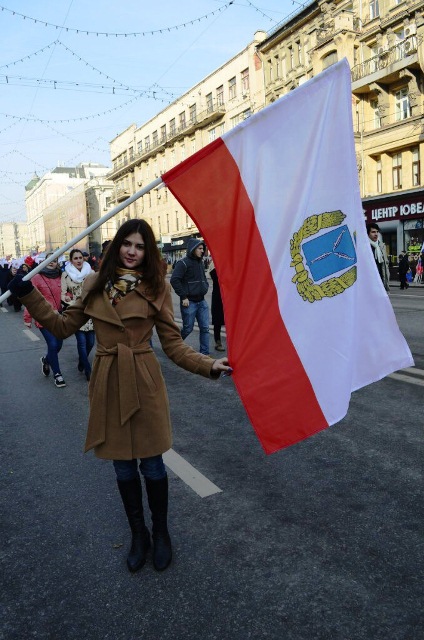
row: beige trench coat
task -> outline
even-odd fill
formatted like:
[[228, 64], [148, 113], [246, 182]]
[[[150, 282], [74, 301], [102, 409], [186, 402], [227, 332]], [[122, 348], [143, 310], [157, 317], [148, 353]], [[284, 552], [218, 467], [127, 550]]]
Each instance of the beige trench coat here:
[[173, 445], [167, 393], [159, 363], [149, 343], [154, 325], [164, 351], [169, 358], [186, 370], [208, 377], [219, 377], [210, 373], [214, 360], [197, 352], [185, 344], [174, 321], [170, 286], [166, 284], [165, 291], [154, 301], [146, 295], [144, 282], [113, 307], [105, 291], [87, 299], [87, 295], [97, 275], [92, 275], [85, 280], [81, 297], [61, 315], [56, 313], [36, 289], [21, 299], [33, 317], [60, 339], [70, 336], [91, 317], [94, 323], [97, 345], [89, 388], [90, 409], [85, 451], [93, 449], [99, 458], [126, 460], [157, 455], [166, 451]]

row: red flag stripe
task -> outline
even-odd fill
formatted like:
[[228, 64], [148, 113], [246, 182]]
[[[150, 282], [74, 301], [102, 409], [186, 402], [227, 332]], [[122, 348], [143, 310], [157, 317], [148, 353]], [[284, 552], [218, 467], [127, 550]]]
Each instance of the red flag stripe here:
[[[269, 263], [255, 219], [255, 213], [241, 179], [238, 167], [222, 139], [218, 139], [162, 176], [164, 182], [196, 223], [211, 251], [219, 277], [224, 306], [229, 360], [234, 370], [233, 379], [248, 415], [265, 451], [270, 453], [295, 443], [327, 427], [327, 422], [319, 405], [312, 387], [286, 329], [279, 310], [277, 295]], [[260, 331], [252, 329], [260, 316]], [[301, 407], [295, 402], [295, 398], [300, 399]], [[218, 189], [210, 185], [219, 185]]]

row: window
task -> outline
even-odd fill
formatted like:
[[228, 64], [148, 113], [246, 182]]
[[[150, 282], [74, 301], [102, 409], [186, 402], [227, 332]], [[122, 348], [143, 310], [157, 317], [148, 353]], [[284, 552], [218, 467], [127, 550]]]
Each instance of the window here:
[[140, 154], [142, 153], [143, 146], [142, 141], [139, 141], [137, 144], [137, 153]]
[[373, 112], [373, 124], [374, 128], [380, 128], [381, 126], [381, 121], [379, 108], [377, 99], [375, 99], [370, 101], [371, 108]]
[[236, 77], [234, 77], [230, 79], [228, 84], [229, 90], [229, 98], [230, 100], [235, 98], [236, 96]]
[[297, 56], [298, 60], [298, 64], [301, 65], [303, 64], [303, 53], [302, 46], [300, 41], [297, 41], [296, 44]]
[[160, 139], [161, 143], [167, 142], [166, 141], [167, 137], [166, 130], [166, 125], [162, 125], [164, 126], [161, 126], [161, 132]]
[[336, 63], [338, 59], [337, 51], [332, 51], [323, 58], [323, 69], [325, 69]]
[[186, 157], [186, 151], [184, 143], [183, 145], [182, 143], [180, 147], [181, 153], [181, 160], [184, 160]]
[[274, 78], [274, 74], [273, 63], [272, 59], [268, 59], [268, 82], [271, 83], [273, 82]]
[[377, 188], [377, 192], [380, 193], [382, 192], [382, 164], [381, 157], [378, 157], [376, 161], [376, 176]]
[[212, 93], [210, 93], [206, 95], [206, 108], [208, 113], [212, 112], [213, 108], [213, 100]]
[[402, 153], [397, 153], [392, 156], [392, 165], [393, 185], [393, 189], [402, 189]]
[[289, 45], [288, 50], [289, 70], [293, 69], [294, 65], [294, 56], [293, 47]]
[[216, 128], [213, 128], [209, 130], [209, 142], [211, 142], [215, 140], [216, 138]]
[[403, 88], [395, 93], [395, 120], [398, 121], [408, 118], [411, 115], [409, 98], [407, 88]]
[[152, 141], [153, 147], [159, 146], [158, 145], [158, 134], [157, 130], [153, 132], [152, 137]]
[[189, 107], [190, 124], [192, 124], [196, 123], [197, 118], [196, 115], [196, 104], [194, 104]]
[[150, 148], [150, 136], [146, 136], [145, 139], [145, 149], [147, 152]]
[[279, 79], [281, 76], [281, 62], [279, 57], [278, 55], [274, 57], [275, 65], [275, 73], [276, 79]]
[[173, 136], [175, 135], [176, 131], [176, 122], [174, 117], [173, 119], [171, 119], [169, 123], [170, 129], [170, 135]]
[[181, 112], [179, 115], [179, 126], [180, 130], [186, 128], [186, 116], [185, 112]]
[[196, 142], [195, 137], [194, 137], [190, 139], [191, 153], [192, 154], [194, 154], [196, 151]]
[[128, 152], [129, 154], [129, 160], [132, 161], [134, 157], [134, 148], [132, 147], [130, 147]]
[[217, 88], [216, 93], [217, 105], [219, 106], [224, 104], [224, 88], [222, 84], [221, 86]]
[[242, 93], [246, 93], [248, 92], [250, 87], [249, 74], [249, 69], [247, 68], [241, 72], [241, 83]]
[[419, 147], [412, 149], [412, 183], [414, 187], [420, 185], [420, 160]]
[[379, 0], [370, 0], [369, 4], [369, 8], [370, 20], [372, 20], [375, 18], [379, 16]]
[[236, 115], [230, 119], [230, 124], [231, 128], [234, 128], [239, 122], [239, 115]]

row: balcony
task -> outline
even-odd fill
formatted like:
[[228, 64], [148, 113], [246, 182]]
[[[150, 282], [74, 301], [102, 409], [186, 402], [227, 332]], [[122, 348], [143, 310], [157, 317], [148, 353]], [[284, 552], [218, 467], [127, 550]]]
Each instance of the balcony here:
[[150, 157], [165, 149], [169, 145], [185, 136], [192, 134], [196, 130], [207, 126], [213, 122], [220, 119], [224, 116], [226, 109], [224, 104], [214, 106], [210, 106], [204, 111], [197, 114], [186, 122], [181, 126], [172, 131], [167, 135], [163, 135], [148, 148], [145, 148], [141, 153], [137, 153], [131, 156], [129, 160], [125, 159], [115, 166], [107, 176], [108, 179], [114, 180], [134, 170], [134, 167]]
[[119, 203], [125, 200], [130, 197], [131, 194], [128, 188], [127, 188], [116, 189], [116, 193], [115, 200], [118, 204]]
[[[390, 83], [397, 79], [399, 71], [409, 65], [417, 62], [418, 58], [417, 51], [422, 39], [414, 35], [396, 44], [392, 48], [385, 50], [381, 50], [379, 54], [353, 67], [351, 71], [352, 83], [352, 91], [367, 90], [364, 86], [374, 82], [381, 82], [384, 77], [384, 83]], [[366, 77], [366, 82], [363, 81]]]

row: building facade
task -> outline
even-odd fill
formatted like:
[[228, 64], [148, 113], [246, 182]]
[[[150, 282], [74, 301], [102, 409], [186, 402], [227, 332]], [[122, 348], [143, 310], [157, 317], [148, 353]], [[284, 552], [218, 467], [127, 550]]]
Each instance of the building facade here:
[[[264, 106], [265, 102], [262, 64], [257, 52], [257, 45], [265, 36], [265, 32], [256, 32], [255, 40], [236, 56], [204, 79], [146, 123], [140, 126], [133, 124], [115, 138], [110, 145], [113, 168], [109, 175], [115, 186], [115, 205], [125, 200], [164, 173]], [[141, 197], [118, 215], [118, 226], [127, 219], [136, 217], [143, 218], [152, 226], [159, 245], [170, 261], [180, 257], [185, 251], [187, 239], [198, 235], [198, 229], [166, 187], [156, 189]]]
[[[57, 167], [42, 177], [34, 176], [26, 188], [26, 205], [28, 232], [31, 251], [35, 253], [55, 250], [76, 236], [98, 219], [112, 206], [114, 185], [105, 177], [110, 168], [103, 165], [94, 163], [82, 163], [76, 167]], [[106, 224], [95, 231], [77, 245], [79, 249], [99, 255], [102, 241], [114, 235], [115, 229]]]
[[27, 224], [23, 222], [7, 222], [3, 223], [0, 223], [0, 258], [20, 258], [29, 254], [29, 240]]
[[424, 122], [423, 41], [424, 35], [423, 2], [388, 0], [342, 0], [338, 2], [311, 2], [271, 32], [258, 48], [264, 64], [266, 102], [271, 102], [345, 56], [352, 67], [352, 113], [360, 188], [366, 220], [378, 222], [391, 260], [395, 265], [400, 250], [408, 250], [412, 262], [416, 261], [418, 249], [423, 243], [424, 201], [422, 157], [424, 150], [423, 142]]

